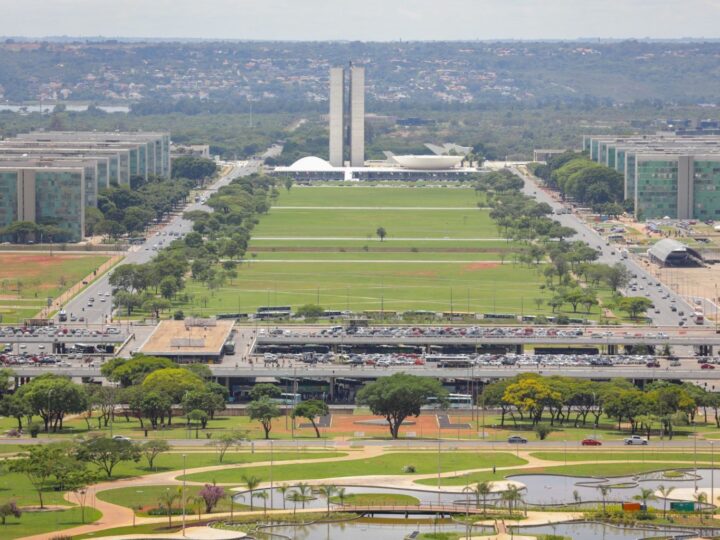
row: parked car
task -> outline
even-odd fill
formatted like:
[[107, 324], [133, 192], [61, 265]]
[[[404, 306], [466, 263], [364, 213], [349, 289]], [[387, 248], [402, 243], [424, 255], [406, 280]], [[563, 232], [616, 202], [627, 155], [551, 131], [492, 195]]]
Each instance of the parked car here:
[[129, 437], [121, 435], [114, 435], [112, 438], [112, 440], [119, 441], [126, 441], [130, 442], [131, 440]]
[[581, 445], [584, 446], [601, 446], [602, 442], [596, 439], [592, 438], [586, 438], [581, 441]]
[[712, 370], [715, 369], [715, 366], [711, 364], [705, 363], [700, 366], [702, 370], [703, 369], [708, 369]]
[[645, 438], [638, 435], [633, 435], [624, 439], [624, 443], [627, 445], [647, 445], [649, 441]]
[[528, 440], [520, 436], [515, 435], [513, 436], [508, 437], [507, 441], [508, 443], [517, 444], [524, 444], [528, 442]]

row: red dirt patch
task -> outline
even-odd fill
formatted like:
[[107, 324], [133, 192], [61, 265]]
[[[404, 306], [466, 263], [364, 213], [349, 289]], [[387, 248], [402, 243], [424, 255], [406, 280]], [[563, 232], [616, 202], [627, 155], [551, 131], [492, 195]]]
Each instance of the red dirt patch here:
[[467, 265], [463, 266], [462, 271], [476, 271], [489, 269], [498, 267], [501, 264], [493, 262], [474, 262], [476, 263], [471, 263]]
[[395, 272], [394, 275], [399, 276], [420, 277], [433, 278], [437, 278], [437, 273], [432, 271], [426, 271], [418, 270], [420, 271], [399, 272]]

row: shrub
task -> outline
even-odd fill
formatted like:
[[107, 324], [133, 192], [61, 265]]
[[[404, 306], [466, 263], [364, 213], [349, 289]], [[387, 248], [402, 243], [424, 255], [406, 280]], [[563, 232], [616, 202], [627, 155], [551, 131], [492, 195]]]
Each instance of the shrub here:
[[37, 438], [38, 435], [41, 430], [41, 428], [40, 424], [35, 423], [31, 423], [28, 427], [29, 433], [30, 431], [31, 438]]
[[536, 435], [539, 440], [545, 440], [546, 438], [553, 430], [549, 425], [545, 424], [537, 424], [534, 429]]
[[416, 467], [413, 465], [405, 465], [403, 468], [403, 473], [415, 473], [416, 471]]

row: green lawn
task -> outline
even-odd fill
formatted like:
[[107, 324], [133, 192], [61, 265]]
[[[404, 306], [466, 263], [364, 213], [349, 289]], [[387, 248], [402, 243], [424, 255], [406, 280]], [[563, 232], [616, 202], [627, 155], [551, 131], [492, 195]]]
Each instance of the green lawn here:
[[[354, 476], [381, 475], [400, 475], [406, 465], [413, 465], [416, 469], [416, 474], [434, 473], [438, 470], [438, 453], [417, 453], [399, 452], [373, 458], [323, 463], [310, 463], [294, 465], [278, 465], [273, 468], [273, 481], [281, 481], [302, 480]], [[527, 462], [510, 453], [494, 452], [449, 452], [443, 453], [440, 462], [442, 471], [452, 471], [497, 466], [516, 466]], [[242, 484], [241, 476], [246, 475], [256, 475], [267, 481], [269, 474], [268, 467], [251, 467], [239, 469], [230, 469], [205, 473], [188, 474], [186, 480], [204, 482], [233, 483]]]
[[[552, 474], [589, 477], [622, 476], [652, 471], [681, 468], [688, 468], [688, 463], [676, 463], [603, 463], [564, 465], [549, 467], [542, 467], [522, 469], [512, 469], [497, 471], [494, 475], [491, 470], [450, 477], [441, 479], [441, 485], [448, 486], [461, 486], [486, 481], [499, 481], [513, 475], [528, 474]], [[437, 479], [416, 480], [417, 485], [437, 486]]]
[[347, 505], [355, 505], [359, 506], [370, 505], [393, 506], [402, 506], [419, 505], [421, 501], [417, 498], [409, 495], [402, 494], [382, 493], [364, 493], [360, 494], [352, 494], [345, 496], [342, 500], [337, 496], [329, 498], [332, 503], [341, 503]]
[[[79, 507], [64, 510], [43, 512], [24, 513], [19, 519], [8, 517], [6, 525], [0, 525], [0, 539], [9, 540], [44, 533], [59, 532], [66, 529], [82, 525], [81, 511]], [[85, 523], [90, 523], [99, 519], [102, 514], [93, 508], [85, 508]]]
[[493, 238], [501, 236], [495, 224], [489, 216], [489, 211], [469, 207], [467, 210], [407, 210], [403, 211], [379, 209], [363, 210], [303, 209], [271, 209], [268, 215], [262, 217], [253, 231], [253, 236], [264, 237], [341, 237], [367, 239], [376, 238], [376, 229], [382, 227], [386, 229], [388, 237], [409, 238]]
[[[308, 303], [318, 303], [327, 309], [374, 310], [420, 310], [451, 311], [451, 293], [453, 297], [453, 311], [464, 311], [524, 314], [538, 313], [534, 298], [549, 297], [540, 287], [544, 281], [536, 269], [510, 264], [488, 266], [469, 261], [461, 263], [417, 263], [389, 262], [372, 264], [333, 262], [271, 262], [247, 264], [238, 267], [238, 277], [216, 291], [209, 291], [204, 284], [189, 280], [186, 290], [191, 299], [189, 303], [175, 306], [190, 313], [247, 312], [265, 305], [289, 305], [295, 308]], [[539, 312], [549, 314], [551, 309], [543, 305]], [[425, 254], [419, 253], [417, 258], [421, 259]]]
[[312, 261], [347, 262], [354, 266], [359, 262], [379, 264], [375, 261], [382, 261], [386, 264], [401, 262], [414, 263], [416, 268], [425, 265], [428, 260], [435, 264], [464, 264], [474, 261], [502, 261], [503, 254], [509, 264], [510, 258], [507, 251], [500, 249], [477, 252], [463, 252], [453, 253], [429, 251], [420, 251], [414, 252], [407, 249], [393, 252], [337, 251], [326, 252], [320, 251], [283, 251], [278, 249], [273, 251], [261, 251], [254, 254], [243, 265], [263, 264], [268, 261], [290, 261], [294, 263], [298, 261]]
[[370, 206], [415, 207], [475, 207], [477, 203], [485, 201], [484, 193], [475, 192], [473, 188], [405, 187], [388, 187], [384, 186], [372, 187], [350, 186], [346, 187], [321, 185], [309, 187], [301, 186], [295, 186], [288, 192], [283, 188], [276, 206]]

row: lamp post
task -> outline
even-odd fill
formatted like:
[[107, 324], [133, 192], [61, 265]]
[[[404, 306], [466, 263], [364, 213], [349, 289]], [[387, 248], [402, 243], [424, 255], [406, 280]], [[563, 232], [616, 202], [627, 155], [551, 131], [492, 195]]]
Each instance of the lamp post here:
[[441, 486], [441, 439], [440, 424], [438, 421], [438, 438], [437, 436], [438, 444], [438, 462], [437, 479], [438, 501], [438, 505], [442, 504], [441, 503], [441, 494], [440, 490]]
[[714, 494], [714, 441], [710, 441], [711, 455], [711, 498], [710, 496], [711, 509], [714, 518], [715, 508], [714, 501], [715, 503]]
[[182, 454], [183, 462], [183, 472], [182, 495], [182, 536], [185, 537], [186, 535], [186, 478], [185, 480], [186, 472], [186, 454], [184, 453]]

